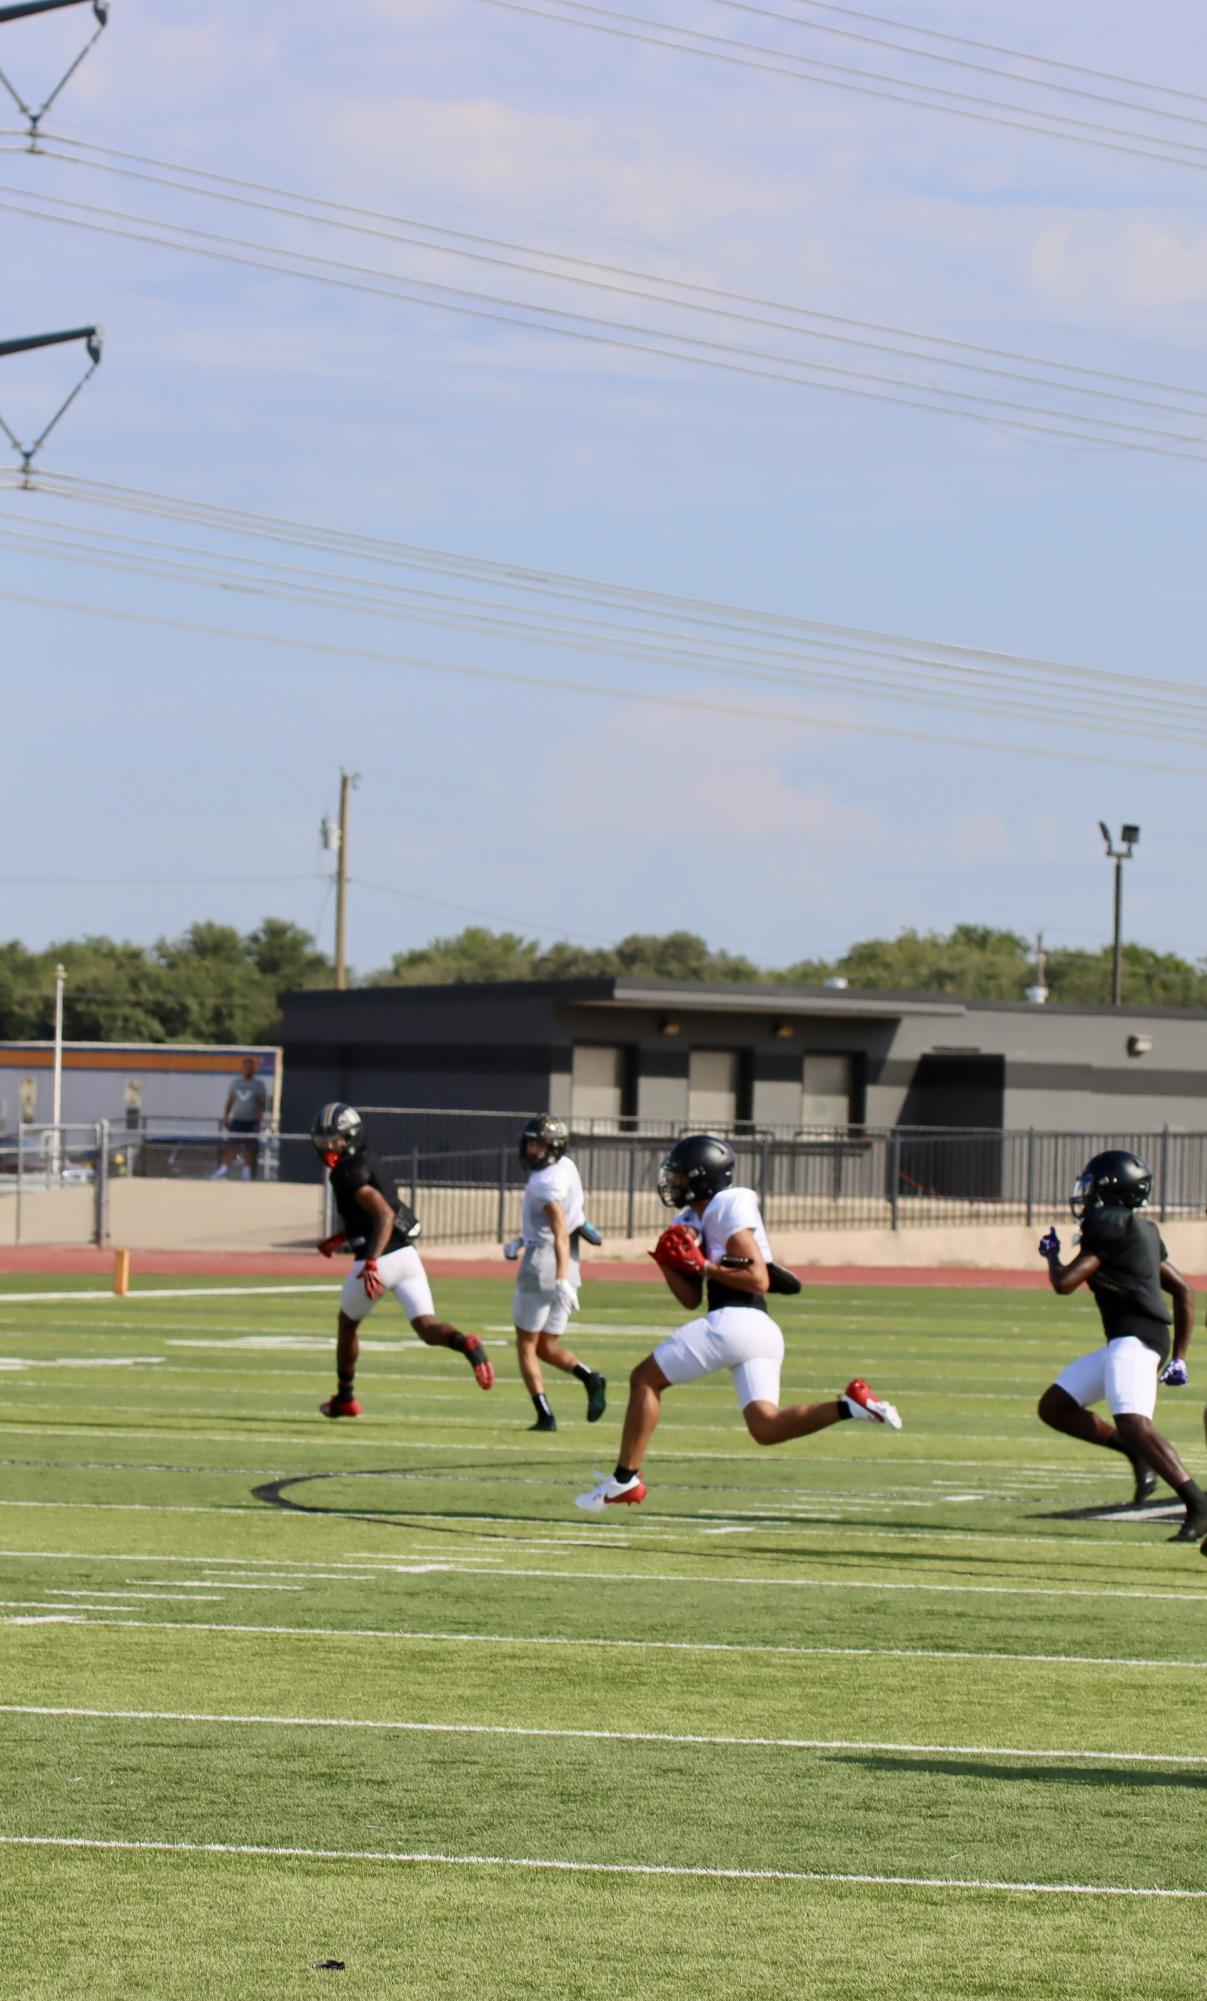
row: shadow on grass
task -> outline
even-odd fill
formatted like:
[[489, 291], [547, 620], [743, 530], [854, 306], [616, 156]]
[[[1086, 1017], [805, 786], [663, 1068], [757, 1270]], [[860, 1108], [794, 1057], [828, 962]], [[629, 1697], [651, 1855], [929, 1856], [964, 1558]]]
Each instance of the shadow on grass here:
[[838, 1755], [832, 1762], [856, 1765], [884, 1775], [950, 1776], [1013, 1783], [1077, 1785], [1104, 1787], [1159, 1788], [1202, 1790], [1207, 1786], [1207, 1769], [1159, 1771], [1132, 1765], [1063, 1765], [1046, 1759], [1030, 1764], [1024, 1754], [1019, 1759], [996, 1763], [980, 1758], [907, 1757], [875, 1753]]

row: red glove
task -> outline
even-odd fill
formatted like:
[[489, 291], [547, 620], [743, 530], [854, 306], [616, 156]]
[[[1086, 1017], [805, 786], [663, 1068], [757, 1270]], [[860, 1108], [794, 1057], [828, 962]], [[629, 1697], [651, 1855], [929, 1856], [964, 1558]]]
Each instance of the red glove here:
[[368, 1300], [373, 1303], [384, 1294], [385, 1288], [379, 1272], [376, 1258], [366, 1258], [360, 1276]]
[[662, 1269], [674, 1270], [687, 1275], [699, 1275], [705, 1271], [706, 1261], [698, 1239], [693, 1231], [684, 1224], [674, 1224], [663, 1231], [654, 1250], [648, 1253]]
[[319, 1254], [329, 1259], [333, 1257], [334, 1253], [342, 1248], [347, 1240], [344, 1233], [338, 1233], [326, 1238], [317, 1244], [316, 1248]]

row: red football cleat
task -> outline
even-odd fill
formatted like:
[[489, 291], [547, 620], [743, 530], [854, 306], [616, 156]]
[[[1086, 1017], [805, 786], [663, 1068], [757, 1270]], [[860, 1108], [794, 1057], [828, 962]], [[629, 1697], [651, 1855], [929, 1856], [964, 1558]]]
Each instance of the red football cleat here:
[[466, 1353], [471, 1365], [476, 1382], [484, 1390], [489, 1390], [494, 1384], [494, 1372], [492, 1363], [487, 1356], [480, 1340], [474, 1337], [467, 1340]]
[[329, 1419], [344, 1418], [357, 1418], [361, 1413], [361, 1405], [355, 1397], [344, 1398], [337, 1393], [320, 1405], [320, 1414]]

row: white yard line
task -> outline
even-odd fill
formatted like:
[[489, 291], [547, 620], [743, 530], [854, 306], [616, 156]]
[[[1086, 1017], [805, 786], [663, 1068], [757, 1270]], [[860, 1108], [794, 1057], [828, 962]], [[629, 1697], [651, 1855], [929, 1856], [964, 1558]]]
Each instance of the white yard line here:
[[[143, 1631], [196, 1631], [262, 1638], [292, 1637], [352, 1643], [367, 1639], [398, 1644], [430, 1643], [480, 1647], [489, 1645], [590, 1650], [600, 1649], [629, 1651], [856, 1659], [909, 1659], [933, 1662], [995, 1662], [1104, 1668], [1201, 1670], [1207, 1668], [1207, 1660], [1145, 1657], [1116, 1657], [1000, 1651], [973, 1651], [894, 1647], [805, 1645], [801, 1644], [556, 1636], [394, 1629], [328, 1628], [322, 1627], [117, 1618], [95, 1607], [100, 1616], [86, 1617], [86, 1608], [80, 1608], [80, 1623], [90, 1632], [114, 1628]], [[0, 1625], [22, 1622], [0, 1619]]]
[[318, 1296], [340, 1291], [341, 1284], [317, 1280], [295, 1284], [216, 1287], [142, 1288], [120, 1296], [109, 1290], [50, 1291], [17, 1293], [0, 1291], [0, 1308], [15, 1304], [68, 1303], [108, 1304], [123, 1310], [143, 1300], [171, 1298], [183, 1299], [224, 1297], [237, 1298], [311, 1294]]
[[574, 1873], [670, 1878], [914, 1888], [980, 1892], [1178, 1900], [1207, 1900], [1207, 1889], [970, 1879], [860, 1873], [799, 1871], [626, 1862], [601, 1862], [515, 1856], [455, 1855], [432, 1851], [339, 1850], [238, 1843], [103, 1839], [82, 1837], [1, 1834], [0, 1843], [6, 1846], [112, 1852], [231, 1856], [405, 1865], [508, 1868]]
[[890, 1753], [1129, 1763], [1194, 1767], [1207, 1766], [1207, 1755], [1100, 1749], [1045, 1748], [975, 1744], [950, 1744], [844, 1739], [496, 1725], [489, 1724], [299, 1716], [17, 1704], [0, 1704], [0, 1714], [63, 1719], [171, 1722], [264, 1727], [343, 1729], [441, 1735], [474, 1735], [506, 1738], [656, 1743], [670, 1745], [824, 1751], [869, 1751]]
[[[848, 1578], [720, 1575], [523, 1568], [489, 1568], [478, 1559], [457, 1561], [459, 1575], [495, 1578], [502, 1582], [533, 1580], [587, 1582], [593, 1584], [718, 1586], [783, 1590], [839, 1590], [921, 1594], [1019, 1596], [1066, 1599], [1129, 1600], [1207, 1605], [1207, 1588], [1160, 1592], [1124, 1588], [970, 1584], [912, 1578], [900, 1581]], [[235, 1514], [255, 1518], [259, 1511], [245, 1506], [189, 1506], [158, 1504], [61, 1503], [36, 1501], [0, 1501], [0, 1508], [58, 1508], [63, 1510], [203, 1514]], [[303, 1513], [292, 1513], [294, 1522], [307, 1520]], [[414, 1566], [394, 1564], [391, 1568], [406, 1569]]]

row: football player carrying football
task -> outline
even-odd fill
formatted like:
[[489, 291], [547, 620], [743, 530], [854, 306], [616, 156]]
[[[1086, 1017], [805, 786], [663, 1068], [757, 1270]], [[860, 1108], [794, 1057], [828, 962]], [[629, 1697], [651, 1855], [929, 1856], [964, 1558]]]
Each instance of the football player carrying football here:
[[[1074, 1360], [1043, 1393], [1037, 1412], [1047, 1425], [1072, 1437], [1125, 1454], [1133, 1467], [1135, 1502], [1146, 1500], [1160, 1474], [1186, 1504], [1186, 1516], [1173, 1541], [1197, 1541], [1207, 1533], [1207, 1497], [1187, 1472], [1176, 1450], [1153, 1426], [1158, 1381], [1176, 1388], [1188, 1381], [1186, 1357], [1192, 1335], [1194, 1295], [1186, 1279], [1173, 1267], [1155, 1222], [1140, 1213], [1151, 1195], [1152, 1171], [1131, 1152], [1110, 1149], [1092, 1158], [1076, 1181], [1070, 1206], [1081, 1225], [1080, 1247], [1067, 1265], [1060, 1262], [1060, 1241], [1054, 1228], [1039, 1242], [1053, 1290], [1063, 1297], [1085, 1284], [1093, 1294], [1102, 1319], [1105, 1344]], [[1115, 1421], [1112, 1426], [1087, 1407], [1105, 1400]], [[1170, 1359], [1170, 1320], [1173, 1324], [1173, 1353]], [[1164, 1295], [1173, 1301], [1172, 1315]]]
[[561, 1341], [572, 1312], [578, 1311], [580, 1286], [579, 1243], [582, 1236], [598, 1243], [599, 1235], [586, 1221], [582, 1183], [575, 1164], [565, 1156], [569, 1135], [563, 1122], [548, 1113], [529, 1119], [519, 1138], [519, 1157], [529, 1176], [523, 1196], [522, 1234], [505, 1247], [505, 1256], [521, 1258], [513, 1304], [519, 1367], [537, 1414], [532, 1431], [556, 1431], [556, 1419], [545, 1392], [542, 1362], [578, 1378], [587, 1390], [587, 1422], [597, 1422], [606, 1408], [606, 1378], [583, 1363]]
[[319, 1407], [325, 1418], [356, 1418], [361, 1412], [354, 1381], [359, 1351], [358, 1326], [386, 1291], [392, 1292], [423, 1343], [447, 1347], [465, 1356], [481, 1389], [490, 1389], [495, 1376], [481, 1340], [437, 1319], [425, 1270], [414, 1244], [421, 1228], [366, 1141], [360, 1112], [337, 1101], [320, 1109], [312, 1125], [311, 1140], [329, 1171], [330, 1188], [343, 1228], [316, 1247], [328, 1259], [338, 1250], [347, 1247], [356, 1259], [342, 1289], [337, 1336], [337, 1392]]
[[652, 1252], [675, 1299], [692, 1311], [706, 1298], [707, 1315], [685, 1322], [633, 1370], [618, 1462], [612, 1475], [576, 1499], [578, 1508], [601, 1515], [609, 1506], [641, 1502], [648, 1493], [640, 1475], [645, 1452], [659, 1417], [663, 1391], [724, 1370], [729, 1370], [746, 1425], [756, 1443], [770, 1446], [803, 1437], [846, 1419], [870, 1420], [898, 1430], [902, 1423], [895, 1406], [875, 1396], [865, 1381], [855, 1378], [839, 1397], [819, 1404], [779, 1407], [784, 1341], [766, 1308], [766, 1294], [800, 1292], [796, 1277], [774, 1263], [754, 1190], [732, 1185], [736, 1164], [733, 1149], [722, 1138], [702, 1133], [679, 1140], [662, 1163], [657, 1186], [663, 1205], [680, 1212]]

